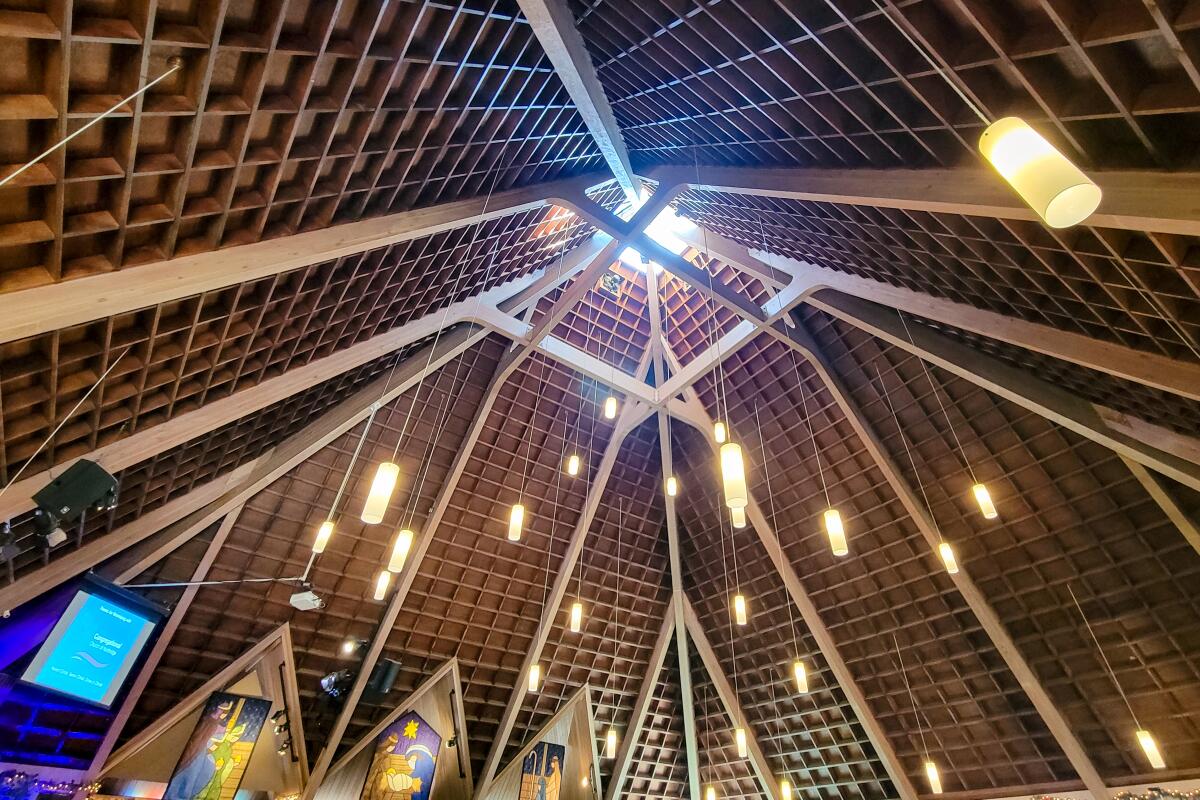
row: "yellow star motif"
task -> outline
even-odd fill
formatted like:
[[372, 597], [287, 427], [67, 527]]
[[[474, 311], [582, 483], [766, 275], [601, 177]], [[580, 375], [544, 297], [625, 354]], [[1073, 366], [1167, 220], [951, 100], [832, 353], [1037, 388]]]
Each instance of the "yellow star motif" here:
[[419, 725], [416, 721], [409, 721], [405, 727], [403, 734], [407, 739], [415, 739], [416, 737]]

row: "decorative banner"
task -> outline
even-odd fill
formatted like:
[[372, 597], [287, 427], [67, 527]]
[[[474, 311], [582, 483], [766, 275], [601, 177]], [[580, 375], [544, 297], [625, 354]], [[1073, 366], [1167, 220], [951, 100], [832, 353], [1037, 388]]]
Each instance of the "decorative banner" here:
[[408, 712], [400, 717], [380, 734], [361, 795], [361, 800], [427, 800], [431, 796], [436, 763], [442, 739], [439, 733], [415, 712]]
[[522, 776], [519, 800], [559, 800], [563, 769], [565, 764], [565, 746], [546, 742], [539, 742], [525, 758], [522, 767]]
[[164, 795], [164, 800], [232, 800], [237, 791], [272, 704], [270, 700], [216, 692], [208, 700], [175, 769]]

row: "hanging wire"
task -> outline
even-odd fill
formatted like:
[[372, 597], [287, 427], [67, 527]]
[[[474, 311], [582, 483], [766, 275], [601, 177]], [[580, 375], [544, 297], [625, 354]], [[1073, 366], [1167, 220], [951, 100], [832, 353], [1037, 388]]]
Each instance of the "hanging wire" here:
[[[717, 412], [717, 421], [725, 424], [727, 440], [732, 441], [731, 425], [728, 416], [728, 403], [726, 393], [726, 383], [717, 322], [719, 306], [715, 299], [712, 269], [709, 265], [710, 260], [706, 226], [699, 226], [701, 233], [704, 250], [702, 257], [708, 285], [708, 295], [704, 298], [705, 310], [711, 304], [713, 309], [709, 316], [709, 347], [716, 350], [716, 362], [715, 367], [717, 375], [714, 390]], [[694, 166], [697, 186], [701, 184], [698, 151], [693, 143]]]
[[926, 761], [930, 760], [924, 733], [924, 727], [921, 720], [921, 716], [909, 681], [902, 657], [897, 635], [893, 634], [894, 643], [900, 672], [904, 681], [905, 687], [914, 711], [914, 715], [917, 725], [923, 753]]
[[823, 473], [823, 468], [818, 445], [815, 435], [815, 428], [807, 407], [807, 397], [806, 386], [799, 373], [797, 357], [794, 350], [788, 349], [792, 362], [794, 375], [800, 392], [802, 409], [806, 427], [808, 428], [820, 479], [827, 509], [832, 507], [827, 483]]
[[1141, 730], [1142, 726], [1123, 688], [1118, 680], [1105, 651], [1101, 645], [1071, 586], [1067, 584], [1068, 591], [1079, 614], [1082, 619], [1089, 634], [1095, 644], [1111, 680], [1115, 685], [1132, 717], [1137, 728]]

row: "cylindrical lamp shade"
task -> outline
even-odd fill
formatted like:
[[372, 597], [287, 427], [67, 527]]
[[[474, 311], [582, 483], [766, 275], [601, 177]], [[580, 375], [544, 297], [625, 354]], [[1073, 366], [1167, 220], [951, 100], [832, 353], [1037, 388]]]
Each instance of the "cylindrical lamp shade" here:
[[933, 794], [941, 794], [943, 790], [939, 772], [936, 764], [932, 761], [926, 761], [924, 766], [932, 795]]
[[369, 524], [377, 524], [382, 522], [399, 476], [399, 466], [391, 462], [384, 462], [378, 466], [361, 515], [362, 522]]
[[824, 522], [829, 539], [832, 551], [835, 556], [844, 556], [848, 554], [848, 542], [840, 514], [837, 509], [829, 508], [824, 513]]
[[540, 684], [540, 664], [534, 662], [530, 667], [528, 677], [528, 691], [532, 693], [537, 692]]
[[679, 487], [677, 478], [674, 476], [669, 476], [666, 481], [666, 494], [671, 497], [677, 496]]
[[573, 477], [578, 475], [580, 470], [580, 457], [576, 454], [572, 454], [568, 459], [566, 469], [568, 475]]
[[570, 612], [569, 623], [570, 631], [577, 634], [581, 631], [583, 612], [583, 606], [581, 602], [575, 601], [572, 605]]
[[988, 489], [981, 483], [977, 483], [972, 486], [972, 491], [984, 518], [990, 520], [998, 517], [998, 512], [990, 496]]
[[1136, 730], [1136, 736], [1152, 768], [1160, 770], [1167, 768], [1159, 749], [1156, 741], [1148, 730], [1142, 729]]
[[714, 439], [718, 444], [722, 444], [726, 442], [727, 434], [725, 423], [720, 421], [714, 422]]
[[405, 529], [401, 529], [398, 533], [392, 550], [387, 568], [389, 572], [398, 573], [402, 571], [413, 542], [414, 536], [413, 530]]
[[745, 508], [748, 502], [748, 494], [744, 462], [740, 445], [733, 442], [728, 442], [720, 447], [721, 469], [726, 503], [729, 508]]
[[617, 398], [611, 395], [606, 398], [603, 409], [604, 417], [610, 420], [615, 419], [617, 412]]
[[614, 727], [610, 727], [606, 734], [606, 757], [610, 759], [616, 758], [617, 752], [617, 733]]
[[944, 541], [939, 544], [939, 554], [942, 560], [948, 574], [957, 574], [959, 569], [954, 551], [950, 544]]
[[507, 535], [508, 540], [516, 542], [520, 541], [522, 532], [525, 513], [525, 509], [524, 505], [520, 503], [516, 503], [511, 507]]
[[334, 523], [330, 520], [325, 520], [318, 529], [312, 547], [312, 552], [318, 555], [324, 552], [334, 532]]
[[793, 675], [798, 692], [802, 694], [807, 693], [809, 689], [806, 669], [804, 663], [798, 659], [793, 662]]
[[991, 124], [981, 136], [979, 146], [981, 153], [1020, 196], [1051, 228], [1065, 228], [1082, 222], [1095, 211], [1101, 200], [1101, 189], [1048, 141], [1018, 117], [1005, 117]]
[[710, 784], [706, 786], [705, 793], [705, 800], [717, 800], [717, 794], [716, 790], [714, 786]]
[[747, 603], [744, 595], [737, 593], [733, 599], [733, 609], [736, 624], [740, 626], [746, 625], [748, 621], [748, 612]]
[[385, 598], [390, 582], [391, 573], [386, 570], [382, 570], [377, 577], [373, 596], [375, 601], [381, 601]]
[[744, 728], [739, 727], [735, 729], [735, 737], [736, 751], [739, 758], [746, 758], [748, 754], [748, 750], [746, 732]]
[[742, 529], [746, 527], [747, 521], [745, 508], [730, 508], [731, 522], [734, 528], [738, 529]]
[[792, 800], [793, 795], [792, 792], [792, 785], [788, 779], [785, 778], [780, 780], [780, 790], [781, 800]]

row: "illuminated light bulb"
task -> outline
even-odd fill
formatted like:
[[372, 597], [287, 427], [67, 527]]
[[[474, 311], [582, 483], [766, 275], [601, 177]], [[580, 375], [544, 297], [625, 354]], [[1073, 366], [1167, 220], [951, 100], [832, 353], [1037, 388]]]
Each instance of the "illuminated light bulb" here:
[[369, 524], [379, 524], [383, 519], [399, 476], [399, 466], [391, 462], [384, 462], [379, 465], [371, 485], [361, 516], [363, 522]]
[[947, 572], [950, 574], [957, 574], [959, 569], [955, 554], [953, 549], [949, 543], [944, 541], [939, 544], [938, 550]]
[[611, 395], [606, 398], [603, 409], [604, 418], [611, 420], [615, 418], [617, 414], [617, 398]]
[[573, 454], [568, 458], [566, 469], [567, 474], [573, 477], [578, 475], [580, 470], [580, 459], [577, 454]]
[[730, 509], [731, 517], [731, 521], [734, 528], [739, 529], [745, 528], [747, 523], [746, 513], [744, 508], [735, 508]]
[[1148, 730], [1142, 729], [1136, 730], [1136, 736], [1152, 768], [1161, 770], [1167, 768], [1158, 747], [1156, 741]]
[[524, 505], [520, 503], [516, 503], [511, 507], [507, 535], [508, 540], [516, 542], [520, 541], [523, 525], [525, 513], [525, 509]]
[[587, 788], [589, 784], [589, 779], [586, 775], [581, 778], [580, 784], [582, 788]]
[[998, 512], [985, 485], [981, 483], [977, 483], [972, 486], [972, 491], [984, 518], [990, 520], [998, 517]]
[[581, 628], [583, 613], [583, 606], [581, 602], [575, 601], [572, 605], [570, 613], [570, 619], [569, 626], [572, 633], [580, 633]]
[[614, 727], [610, 727], [607, 732], [606, 737], [606, 757], [610, 759], [616, 758], [617, 752], [617, 733]]
[[710, 784], [706, 787], [705, 792], [705, 800], [717, 800], [717, 794], [716, 790], [714, 786]]
[[980, 135], [979, 150], [996, 170], [1047, 225], [1054, 228], [1064, 228], [1080, 223], [1093, 213], [1100, 204], [1102, 193], [1099, 187], [1047, 140], [1020, 118], [1007, 116], [994, 122]]
[[793, 674], [798, 693], [804, 694], [809, 691], [807, 673], [804, 663], [797, 658], [793, 663]]
[[736, 751], [739, 758], [746, 758], [748, 753], [746, 733], [744, 728], [740, 727], [735, 729], [735, 737]]
[[743, 626], [747, 624], [748, 620], [748, 616], [747, 605], [745, 597], [741, 593], [734, 595], [733, 602], [733, 607], [736, 624]]
[[785, 778], [780, 780], [780, 790], [781, 800], [792, 800], [792, 786], [789, 780]]
[[829, 508], [824, 513], [824, 521], [833, 554], [837, 556], [844, 556], [848, 554], [848, 545], [845, 531], [840, 514], [837, 509]]
[[387, 567], [388, 572], [397, 573], [402, 571], [413, 542], [414, 534], [410, 529], [401, 529], [397, 534], [389, 560]]
[[677, 479], [675, 476], [667, 477], [666, 484], [666, 493], [669, 497], [673, 497], [677, 496], [679, 487]]
[[528, 677], [528, 691], [532, 693], [537, 692], [539, 687], [541, 674], [540, 673], [540, 664], [535, 663], [530, 666]]
[[353, 639], [348, 639], [344, 641], [341, 649], [343, 654], [351, 656], [357, 647], [357, 642]]
[[720, 421], [714, 423], [713, 435], [714, 433], [714, 440], [719, 444], [725, 443], [727, 438], [727, 433], [725, 423]]
[[386, 570], [382, 570], [379, 574], [376, 581], [373, 598], [377, 601], [382, 601], [386, 595], [390, 582], [391, 573]]
[[931, 792], [933, 794], [941, 794], [943, 790], [940, 775], [936, 764], [932, 761], [926, 761], [924, 765]]
[[726, 504], [731, 509], [740, 508], [744, 509], [748, 502], [748, 495], [744, 462], [740, 445], [732, 442], [728, 442], [720, 447], [721, 468]]
[[312, 552], [318, 555], [324, 552], [334, 532], [334, 523], [330, 520], [325, 520], [319, 527], [312, 546]]

